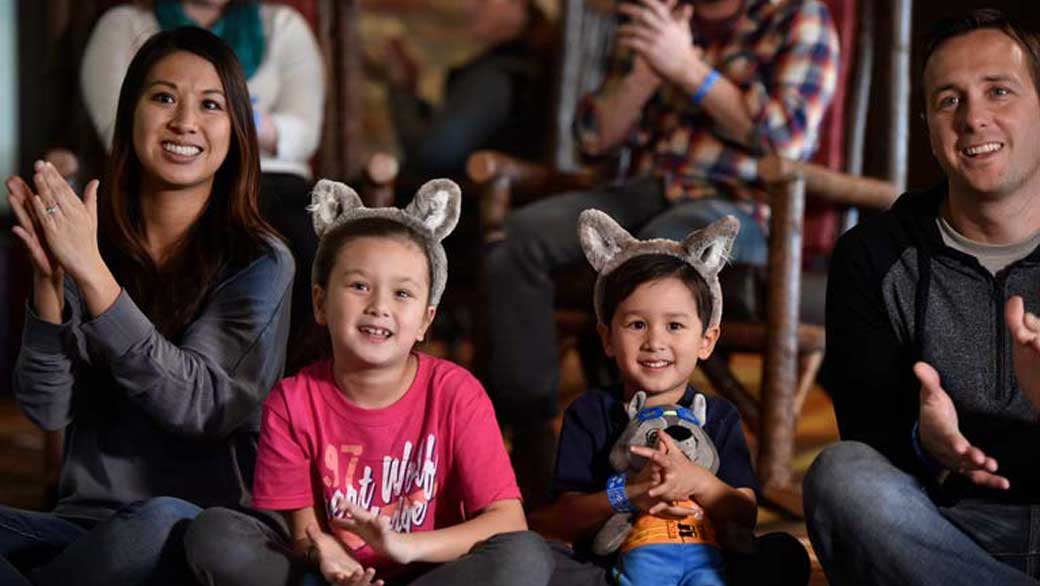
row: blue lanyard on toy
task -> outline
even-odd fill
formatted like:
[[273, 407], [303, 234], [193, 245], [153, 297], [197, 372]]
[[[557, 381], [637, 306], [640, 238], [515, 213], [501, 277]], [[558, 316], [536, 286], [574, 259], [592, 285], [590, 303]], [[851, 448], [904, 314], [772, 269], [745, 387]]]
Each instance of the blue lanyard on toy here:
[[674, 416], [691, 423], [699, 427], [703, 427], [702, 423], [690, 409], [681, 406], [668, 408], [668, 410], [661, 406], [645, 408], [639, 411], [636, 418], [641, 422], [666, 416]]

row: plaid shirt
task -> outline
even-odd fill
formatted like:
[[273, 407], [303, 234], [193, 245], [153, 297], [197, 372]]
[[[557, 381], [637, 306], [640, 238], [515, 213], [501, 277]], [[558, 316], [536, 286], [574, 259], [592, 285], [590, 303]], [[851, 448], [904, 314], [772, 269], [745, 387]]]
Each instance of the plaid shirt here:
[[[632, 174], [655, 174], [663, 179], [666, 196], [672, 201], [724, 195], [743, 203], [764, 226], [768, 215], [766, 195], [757, 178], [757, 157], [772, 151], [788, 158], [806, 161], [815, 149], [820, 123], [834, 93], [839, 65], [839, 42], [828, 10], [821, 0], [751, 0], [728, 38], [703, 48], [705, 61], [740, 89], [754, 124], [750, 149], [727, 138], [703, 109], [693, 104], [690, 96], [674, 85], [664, 84], [643, 108], [642, 115], [627, 139], [627, 146], [633, 147]], [[632, 53], [615, 49], [601, 88], [583, 99], [574, 122], [579, 145], [588, 144], [599, 133], [595, 97], [613, 91], [631, 69]]]

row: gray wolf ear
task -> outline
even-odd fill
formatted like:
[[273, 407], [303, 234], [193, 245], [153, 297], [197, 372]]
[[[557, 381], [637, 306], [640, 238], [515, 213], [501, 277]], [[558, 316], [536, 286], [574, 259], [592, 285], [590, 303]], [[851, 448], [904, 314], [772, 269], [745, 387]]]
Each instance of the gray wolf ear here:
[[314, 187], [311, 194], [311, 203], [306, 209], [311, 212], [313, 225], [316, 234], [320, 237], [331, 227], [337, 223], [338, 219], [351, 210], [365, 207], [355, 190], [343, 183], [322, 178]]
[[448, 179], [434, 179], [426, 183], [420, 188], [412, 202], [403, 211], [416, 218], [431, 231], [435, 241], [439, 242], [449, 234], [455, 227], [460, 216], [461, 200], [461, 190], [456, 183]]
[[706, 424], [706, 399], [704, 395], [700, 393], [697, 393], [694, 398], [691, 410], [700, 423], [700, 427], [704, 427]]
[[626, 410], [630, 420], [634, 419], [644, 406], [646, 402], [646, 393], [643, 391], [637, 391], [626, 407]]
[[740, 227], [740, 222], [734, 216], [728, 215], [706, 227], [690, 234], [682, 243], [682, 248], [687, 252], [687, 259], [693, 266], [702, 268], [702, 275], [708, 280], [715, 277], [727, 261], [734, 241]]
[[586, 257], [598, 274], [623, 250], [636, 241], [631, 235], [608, 215], [600, 210], [590, 209], [582, 212], [579, 217], [578, 228], [581, 245]]

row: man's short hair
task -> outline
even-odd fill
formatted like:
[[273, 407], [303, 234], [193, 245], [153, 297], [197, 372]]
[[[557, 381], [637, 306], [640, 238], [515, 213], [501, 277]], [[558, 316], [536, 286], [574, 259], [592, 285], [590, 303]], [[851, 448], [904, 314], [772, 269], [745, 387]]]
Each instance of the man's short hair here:
[[978, 30], [991, 29], [1002, 32], [1016, 42], [1023, 50], [1029, 62], [1029, 68], [1035, 88], [1040, 96], [1040, 37], [1034, 32], [1025, 30], [1010, 19], [1002, 11], [995, 9], [987, 8], [974, 10], [966, 15], [941, 19], [933, 25], [924, 45], [918, 78], [923, 87], [925, 69], [930, 58], [946, 41]]

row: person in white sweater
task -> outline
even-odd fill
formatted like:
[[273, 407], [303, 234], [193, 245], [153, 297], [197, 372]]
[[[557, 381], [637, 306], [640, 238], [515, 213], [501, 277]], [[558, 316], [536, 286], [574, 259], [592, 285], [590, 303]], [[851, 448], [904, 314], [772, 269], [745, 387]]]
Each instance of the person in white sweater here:
[[[317, 44], [308, 24], [300, 14], [289, 6], [263, 3], [258, 7], [263, 29], [264, 45], [263, 57], [253, 74], [246, 70], [248, 87], [253, 101], [261, 152], [261, 168], [264, 173], [289, 173], [311, 179], [309, 161], [319, 145], [325, 94], [324, 65]], [[100, 18], [93, 31], [84, 53], [80, 76], [83, 95], [91, 121], [106, 148], [110, 150], [119, 88], [131, 59], [139, 47], [152, 35], [161, 29], [155, 9], [142, 4], [127, 4], [112, 8]], [[231, 0], [210, 0], [205, 2], [179, 1], [184, 14], [202, 28], [210, 28], [219, 21], [223, 13], [236, 4]]]
[[[325, 96], [324, 63], [312, 30], [300, 13], [288, 6], [251, 0], [156, 0], [119, 5], [105, 12], [95, 26], [84, 52], [80, 73], [82, 95], [92, 123], [106, 149], [110, 150], [119, 88], [134, 53], [149, 37], [162, 30], [190, 24], [211, 30], [231, 46], [243, 67], [253, 105], [262, 171], [260, 201], [262, 215], [287, 239], [298, 267], [310, 268], [317, 244], [306, 207], [313, 182], [309, 163], [320, 143]], [[294, 357], [294, 349], [310, 348], [312, 333], [308, 271], [302, 269], [294, 282], [288, 373], [310, 356]]]

